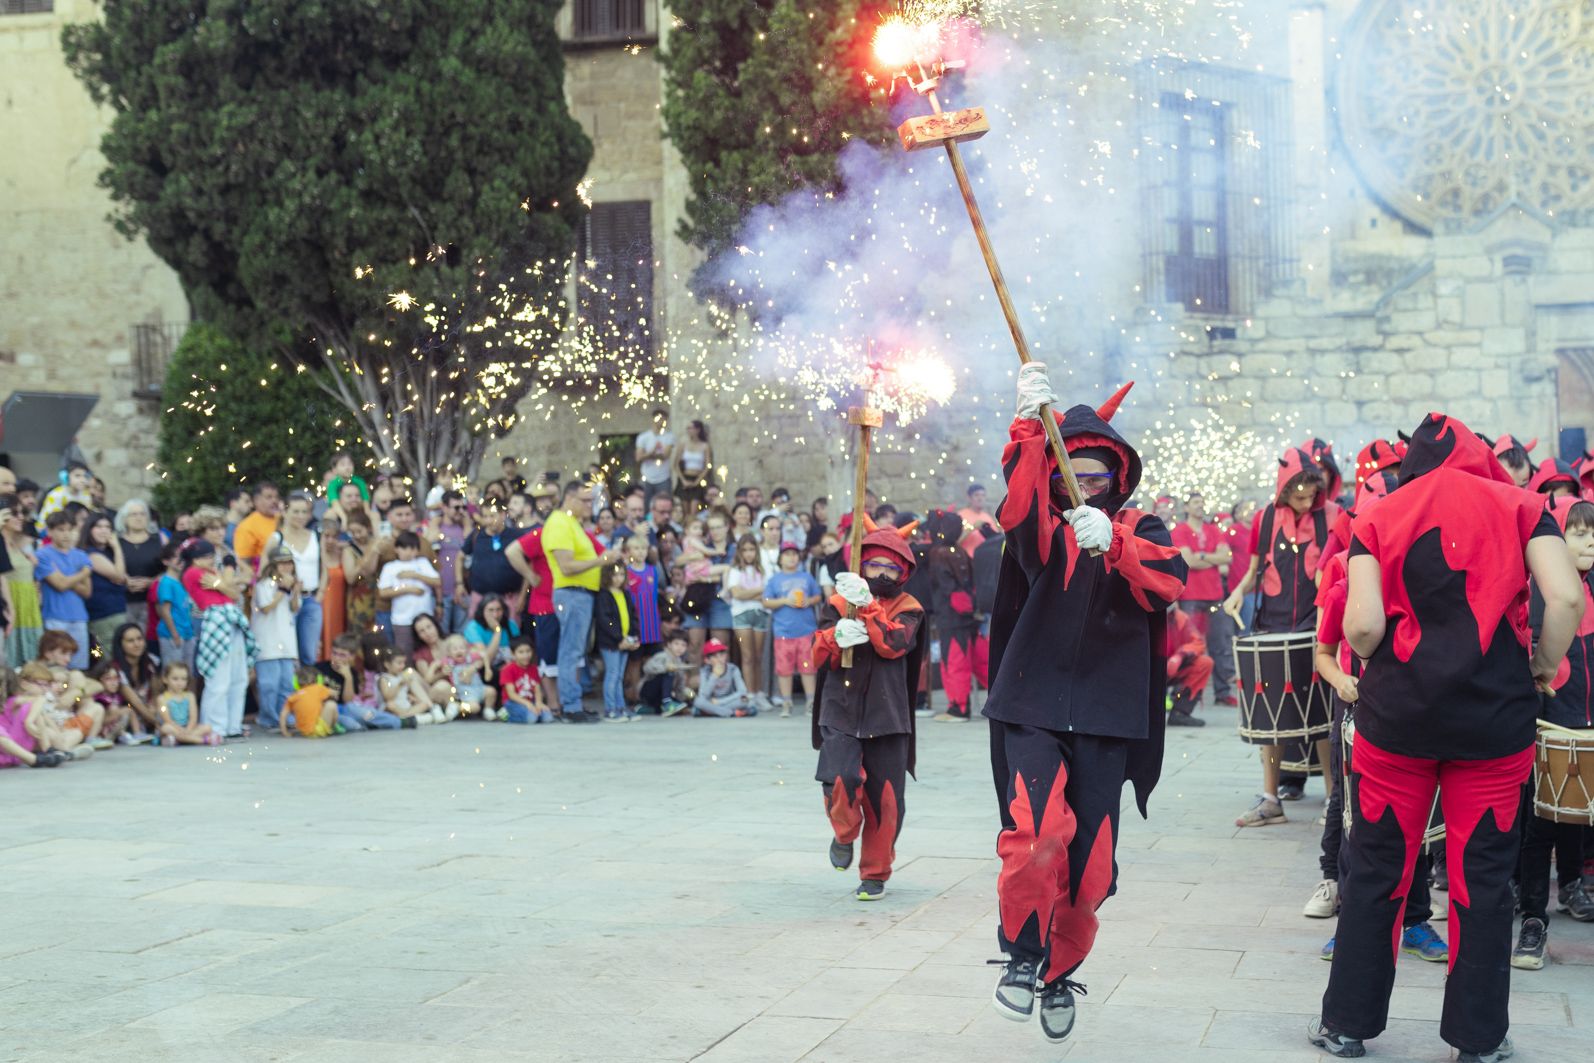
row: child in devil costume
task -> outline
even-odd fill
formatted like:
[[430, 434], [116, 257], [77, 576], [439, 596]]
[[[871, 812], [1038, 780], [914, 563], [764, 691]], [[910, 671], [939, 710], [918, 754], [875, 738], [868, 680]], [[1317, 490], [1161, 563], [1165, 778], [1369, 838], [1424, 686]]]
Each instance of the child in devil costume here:
[[1214, 669], [1213, 659], [1207, 652], [1207, 643], [1187, 614], [1176, 608], [1169, 611], [1166, 622], [1165, 653], [1167, 660], [1167, 677], [1171, 695], [1168, 718], [1169, 725], [1188, 726], [1205, 726], [1205, 721], [1192, 716], [1192, 708], [1198, 704]]
[[948, 700], [948, 710], [935, 717], [939, 721], [967, 722], [970, 717], [970, 701], [975, 680], [988, 687], [987, 652], [976, 610], [973, 559], [959, 544], [965, 537], [964, 517], [953, 510], [936, 510], [931, 513], [928, 522], [931, 541], [927, 562], [932, 588], [932, 613], [935, 631], [940, 643], [942, 685]]
[[[905, 819], [905, 779], [916, 768], [914, 715], [925, 646], [925, 608], [902, 588], [917, 564], [909, 540], [915, 528], [876, 527], [866, 514], [859, 575], [844, 571], [836, 576], [834, 593], [822, 609], [820, 630], [815, 634], [814, 653], [818, 671], [812, 719], [812, 742], [819, 755], [816, 778], [821, 784], [834, 837], [828, 849], [831, 865], [842, 872], [852, 865], [854, 840], [862, 839], [857, 900], [879, 900], [891, 873], [895, 843]], [[841, 672], [842, 650], [853, 649], [851, 670]], [[855, 608], [856, 618], [846, 617], [849, 606]]]
[[[1536, 496], [1518, 489], [1485, 444], [1455, 419], [1432, 413], [1413, 435], [1396, 490], [1356, 520], [1348, 556], [1349, 579], [1343, 635], [1365, 665], [1359, 684], [1348, 803], [1353, 818], [1341, 852], [1341, 907], [1333, 965], [1320, 1016], [1307, 1030], [1310, 1041], [1336, 1056], [1357, 1057], [1385, 1029], [1400, 939], [1396, 929], [1437, 788], [1447, 828], [1451, 946], [1440, 1033], [1466, 1063], [1489, 1063], [1510, 1056], [1508, 1001], [1513, 902], [1509, 879], [1517, 857], [1524, 784], [1531, 772], [1538, 700], [1534, 690], [1549, 688], [1583, 614], [1583, 590], [1554, 520]], [[1530, 657], [1526, 604], [1529, 571], [1546, 601], [1541, 637]]]
[[1098, 411], [1082, 405], [1054, 415], [1086, 503], [1072, 510], [1040, 420], [1040, 407], [1056, 402], [1043, 365], [1031, 362], [1019, 371], [1018, 410], [1002, 460], [1009, 491], [997, 513], [1007, 535], [992, 619], [991, 688], [983, 712], [990, 722], [992, 768], [1001, 819], [998, 942], [1007, 959], [993, 998], [999, 1015], [1025, 1022], [1038, 1011], [1043, 1035], [1055, 1043], [1067, 1038], [1074, 1024], [1074, 975], [1092, 947], [1098, 924], [1095, 911], [1114, 890], [1116, 839], [1122, 787], [1131, 781], [1141, 813], [1160, 773], [1166, 712], [1165, 616], [1167, 608], [1181, 595], [1187, 568], [1164, 522], [1153, 515], [1122, 508], [1141, 477], [1140, 457], [1108, 423], [1129, 387], [1122, 389]]

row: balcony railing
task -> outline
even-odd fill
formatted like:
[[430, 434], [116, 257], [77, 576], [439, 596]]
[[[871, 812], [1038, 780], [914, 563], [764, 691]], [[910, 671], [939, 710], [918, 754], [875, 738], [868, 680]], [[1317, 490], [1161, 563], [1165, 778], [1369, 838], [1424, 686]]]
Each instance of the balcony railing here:
[[52, 12], [54, 7], [53, 0], [0, 0], [0, 16], [48, 13]]
[[136, 399], [160, 400], [167, 368], [172, 356], [188, 327], [188, 322], [169, 322], [165, 323], [138, 323], [130, 326], [133, 373], [133, 394]]
[[648, 0], [573, 0], [573, 38], [578, 41], [599, 40], [620, 40], [641, 37], [647, 33], [646, 6]]

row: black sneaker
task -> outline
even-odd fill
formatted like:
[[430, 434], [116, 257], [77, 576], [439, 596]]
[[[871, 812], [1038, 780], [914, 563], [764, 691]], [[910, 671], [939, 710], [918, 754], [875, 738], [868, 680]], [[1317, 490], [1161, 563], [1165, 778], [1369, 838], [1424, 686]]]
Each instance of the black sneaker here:
[[416, 729], [418, 725], [417, 719], [414, 717], [401, 718], [401, 729]]
[[832, 866], [838, 871], [845, 871], [850, 867], [853, 860], [853, 847], [851, 843], [842, 843], [833, 839], [829, 846], [829, 858]]
[[55, 749], [35, 754], [33, 768], [55, 768], [73, 758], [69, 755]]
[[1042, 987], [1040, 995], [1040, 1024], [1043, 1035], [1051, 1042], [1058, 1043], [1068, 1039], [1074, 1027], [1076, 1014], [1074, 995], [1076, 991], [1083, 997], [1087, 993], [1082, 984], [1065, 979], [1050, 983]]
[[1547, 938], [1547, 930], [1545, 922], [1537, 918], [1529, 918], [1523, 919], [1517, 943], [1511, 954], [1510, 965], [1514, 968], [1526, 970], [1540, 970], [1544, 967]]
[[1171, 711], [1167, 715], [1167, 725], [1171, 727], [1202, 727], [1206, 726], [1206, 721], [1187, 712]]
[[1303, 799], [1304, 795], [1304, 786], [1293, 784], [1281, 784], [1278, 789], [1278, 796], [1281, 801], [1298, 801]]
[[999, 965], [1005, 967], [993, 995], [993, 1004], [997, 1013], [1010, 1020], [1020, 1022], [1028, 1021], [1034, 1015], [1034, 1004], [1041, 960], [1037, 957], [1019, 956], [1010, 956], [1005, 959], [987, 961], [988, 964]]
[[1308, 1026], [1308, 1038], [1311, 1043], [1332, 1055], [1348, 1058], [1358, 1058], [1365, 1056], [1366, 1050], [1363, 1042], [1331, 1031], [1322, 1023], [1321, 1019], [1314, 1019]]
[[860, 884], [855, 894], [856, 899], [863, 901], [872, 901], [880, 899], [883, 895], [885, 887], [884, 881], [877, 879], [863, 879]]
[[1576, 880], [1559, 888], [1558, 901], [1559, 910], [1564, 911], [1574, 920], [1582, 922], [1594, 922], [1594, 899], [1589, 896], [1582, 881]]
[[1458, 1063], [1495, 1063], [1510, 1058], [1514, 1053], [1514, 1047], [1507, 1036], [1495, 1049], [1481, 1053], [1476, 1053], [1463, 1051], [1458, 1054]]

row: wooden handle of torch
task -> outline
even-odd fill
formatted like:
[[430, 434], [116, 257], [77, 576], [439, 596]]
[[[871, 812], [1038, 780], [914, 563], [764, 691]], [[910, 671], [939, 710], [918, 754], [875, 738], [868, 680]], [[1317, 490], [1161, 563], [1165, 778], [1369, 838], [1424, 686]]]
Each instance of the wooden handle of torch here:
[[[850, 533], [849, 570], [856, 575], [861, 572], [861, 554], [864, 531], [863, 518], [866, 506], [867, 478], [872, 428], [860, 423], [859, 449], [855, 480], [854, 501]], [[853, 647], [842, 648], [841, 665], [844, 670], [853, 667]], [[850, 619], [855, 619], [857, 614], [856, 607], [849, 604], [846, 615]]]
[[[956, 141], [949, 140], [944, 143], [959, 189], [972, 222], [980, 249], [995, 288], [999, 303], [1013, 339], [1021, 364], [1027, 364], [1032, 360], [1024, 333], [992, 245]], [[1077, 508], [1085, 503], [1049, 404], [1040, 409], [1040, 419], [1047, 436], [1052, 453], [1063, 479], [1072, 508]]]

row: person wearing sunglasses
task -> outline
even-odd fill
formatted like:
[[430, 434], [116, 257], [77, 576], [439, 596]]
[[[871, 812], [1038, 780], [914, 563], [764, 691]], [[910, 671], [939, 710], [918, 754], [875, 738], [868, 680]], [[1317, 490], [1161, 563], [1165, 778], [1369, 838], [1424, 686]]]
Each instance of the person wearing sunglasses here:
[[[925, 608], [903, 588], [917, 563], [909, 541], [915, 525], [899, 528], [875, 524], [866, 514], [859, 574], [844, 570], [835, 577], [835, 592], [824, 605], [813, 646], [817, 673], [811, 729], [812, 744], [819, 753], [816, 780], [821, 783], [832, 834], [828, 859], [838, 872], [852, 866], [855, 842], [860, 840], [858, 901], [880, 900], [892, 871], [895, 843], [905, 819], [905, 781], [915, 767], [914, 713], [926, 641]], [[851, 667], [842, 669], [844, 650], [852, 650]]]
[[[1181, 594], [1188, 569], [1162, 519], [1123, 507], [1141, 479], [1141, 458], [1109, 422], [1129, 388], [1127, 384], [1098, 410], [1081, 404], [1058, 414], [1044, 364], [1032, 362], [1020, 369], [1017, 413], [1002, 460], [1009, 493], [996, 512], [1007, 537], [992, 615], [990, 658], [991, 686], [983, 714], [990, 720], [993, 775], [1001, 820], [998, 935], [1005, 958], [993, 1000], [1000, 1015], [1022, 1023], [1038, 1016], [1043, 1036], [1054, 1044], [1068, 1039], [1075, 1022], [1076, 975], [1091, 949], [1098, 925], [1095, 911], [1115, 888], [1114, 852], [1123, 785], [1132, 782], [1141, 814], [1160, 773], [1166, 712], [1165, 611]], [[1039, 419], [1054, 417], [1085, 503], [1073, 507]]]

